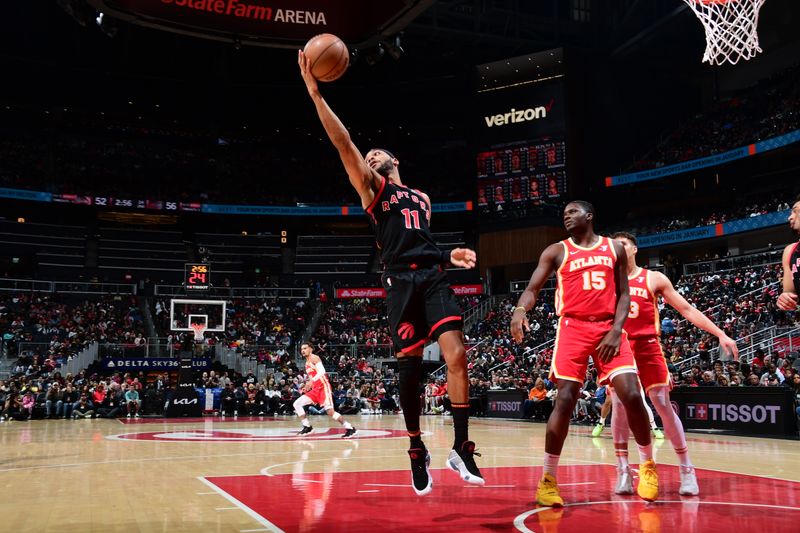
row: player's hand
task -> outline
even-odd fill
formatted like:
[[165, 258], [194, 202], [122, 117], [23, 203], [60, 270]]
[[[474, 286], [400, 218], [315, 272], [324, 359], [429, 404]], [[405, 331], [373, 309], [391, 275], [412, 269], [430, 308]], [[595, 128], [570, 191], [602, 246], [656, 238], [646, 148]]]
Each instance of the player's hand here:
[[318, 92], [318, 86], [316, 78], [312, 74], [308, 59], [302, 50], [298, 50], [298, 63], [302, 77], [306, 85], [308, 92], [313, 95], [314, 93]]
[[720, 353], [728, 353], [732, 355], [734, 361], [739, 361], [739, 353], [738, 348], [735, 341], [726, 335], [722, 335], [724, 336], [719, 337], [719, 341]]
[[798, 309], [798, 295], [794, 293], [790, 292], [784, 292], [778, 297], [777, 304], [778, 308], [785, 311], [790, 311]]
[[527, 315], [523, 310], [518, 308], [514, 310], [512, 317], [510, 329], [512, 337], [518, 344], [522, 342], [524, 335], [524, 333], [530, 331], [529, 321]]
[[607, 332], [597, 347], [596, 351], [598, 358], [601, 362], [608, 363], [619, 353], [621, 341], [621, 331], [613, 328]]
[[454, 266], [470, 269], [475, 267], [477, 258], [476, 254], [473, 250], [464, 248], [456, 248], [451, 251], [450, 256], [450, 263]]

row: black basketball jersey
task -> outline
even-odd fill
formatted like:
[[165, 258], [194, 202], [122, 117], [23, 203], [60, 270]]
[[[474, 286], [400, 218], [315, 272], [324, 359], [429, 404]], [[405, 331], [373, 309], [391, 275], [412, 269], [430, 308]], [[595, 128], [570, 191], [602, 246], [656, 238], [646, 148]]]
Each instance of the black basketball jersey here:
[[431, 207], [420, 191], [391, 183], [388, 179], [381, 177], [381, 186], [370, 206], [365, 210], [374, 232], [384, 267], [401, 267], [406, 265], [431, 266], [440, 262], [441, 254], [430, 231], [428, 219]]
[[789, 259], [789, 267], [791, 270], [793, 277], [795, 292], [796, 294], [800, 294], [800, 242], [796, 243], [792, 252]]

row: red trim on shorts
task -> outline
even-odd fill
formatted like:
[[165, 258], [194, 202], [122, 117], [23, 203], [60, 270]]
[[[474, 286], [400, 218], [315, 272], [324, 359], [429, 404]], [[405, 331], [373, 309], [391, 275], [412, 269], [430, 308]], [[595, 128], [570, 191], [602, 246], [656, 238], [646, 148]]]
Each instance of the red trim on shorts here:
[[412, 345], [401, 350], [398, 354], [406, 354], [411, 351], [423, 344], [428, 339], [423, 339]]
[[457, 320], [462, 320], [462, 316], [450, 316], [445, 318], [444, 318], [439, 321], [432, 326], [428, 335], [430, 337], [438, 327], [445, 323]]
[[367, 213], [375, 220], [373, 213], [372, 215], [372, 210], [378, 202], [381, 195], [384, 190], [386, 183], [386, 179], [381, 175], [381, 185], [373, 200], [369, 206], [365, 210], [366, 214]]

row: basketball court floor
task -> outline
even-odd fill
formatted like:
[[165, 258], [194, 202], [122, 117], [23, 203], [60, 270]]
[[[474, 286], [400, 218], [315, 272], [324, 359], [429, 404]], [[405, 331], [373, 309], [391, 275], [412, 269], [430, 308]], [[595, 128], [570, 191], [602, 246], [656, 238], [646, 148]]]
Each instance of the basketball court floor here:
[[[297, 419], [291, 417], [111, 420], [48, 420], [0, 424], [0, 481], [7, 497], [0, 502], [2, 531], [120, 532], [181, 531], [246, 532], [271, 531], [532, 531], [537, 532], [672, 531], [797, 531], [800, 523], [800, 448], [797, 441], [693, 434], [687, 435], [701, 490], [700, 497], [679, 497], [677, 461], [668, 441], [656, 441], [662, 492], [658, 502], [648, 505], [634, 496], [614, 496], [614, 454], [609, 429], [599, 438], [590, 437], [590, 427], [574, 426], [563, 450], [559, 480], [567, 506], [560, 512], [534, 505], [535, 484], [541, 473], [545, 424], [473, 418], [470, 432], [482, 457], [477, 459], [487, 482], [485, 487], [469, 486], [443, 465], [452, 440], [451, 418], [438, 416], [421, 419], [432, 458], [433, 493], [418, 498], [411, 489], [403, 417], [391, 415], [347, 416], [359, 430], [355, 439], [342, 440], [343, 429], [325, 417], [312, 417], [315, 432], [299, 439]], [[632, 461], [637, 457], [634, 441], [630, 444]]]

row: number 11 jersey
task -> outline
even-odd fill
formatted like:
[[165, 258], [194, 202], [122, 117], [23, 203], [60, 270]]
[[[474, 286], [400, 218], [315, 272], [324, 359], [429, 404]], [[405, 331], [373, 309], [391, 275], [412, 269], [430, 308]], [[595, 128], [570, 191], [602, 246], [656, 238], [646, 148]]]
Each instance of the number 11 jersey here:
[[365, 210], [375, 235], [382, 262], [385, 268], [390, 267], [415, 269], [439, 264], [441, 253], [435, 242], [429, 227], [429, 217], [431, 206], [420, 191], [392, 183], [381, 176], [381, 185], [373, 201]]

